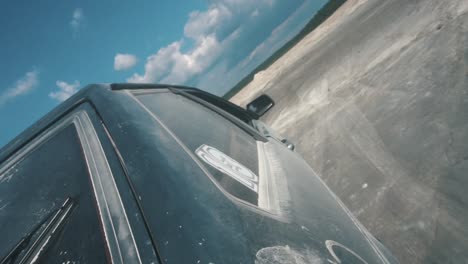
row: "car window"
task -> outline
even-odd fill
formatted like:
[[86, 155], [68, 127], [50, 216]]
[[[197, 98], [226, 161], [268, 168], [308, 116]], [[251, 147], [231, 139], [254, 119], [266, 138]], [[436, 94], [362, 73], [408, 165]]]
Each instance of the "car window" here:
[[74, 205], [60, 227], [50, 239], [48, 246], [39, 259], [41, 263], [106, 263], [106, 251], [87, 167], [84, 158], [75, 126], [69, 125], [31, 151], [10, 167], [0, 167], [0, 258], [4, 257], [25, 236], [40, 225], [40, 229], [34, 233], [40, 233], [45, 227], [41, 227], [41, 222], [51, 218], [50, 215], [55, 213], [68, 198], [72, 199]]
[[220, 115], [198, 103], [178, 94], [168, 93], [155, 93], [151, 94], [136, 94], [138, 100], [178, 137], [196, 156], [202, 160], [219, 185], [236, 197], [258, 206], [258, 166], [257, 143], [255, 139], [243, 130]]

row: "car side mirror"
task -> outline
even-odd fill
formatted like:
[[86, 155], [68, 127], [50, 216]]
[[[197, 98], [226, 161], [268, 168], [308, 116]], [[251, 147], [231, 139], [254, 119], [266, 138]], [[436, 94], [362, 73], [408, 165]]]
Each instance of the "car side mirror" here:
[[267, 95], [263, 94], [248, 104], [246, 108], [249, 113], [253, 115], [257, 119], [263, 115], [275, 105], [274, 101]]

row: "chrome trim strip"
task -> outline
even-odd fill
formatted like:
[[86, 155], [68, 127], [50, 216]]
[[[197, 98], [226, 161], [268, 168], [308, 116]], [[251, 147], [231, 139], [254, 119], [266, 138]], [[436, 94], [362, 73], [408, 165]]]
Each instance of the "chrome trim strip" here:
[[271, 141], [266, 143], [257, 141], [259, 176], [260, 180], [259, 185], [259, 207], [272, 213], [280, 216], [286, 219], [290, 219], [286, 213], [288, 208], [287, 206], [291, 200], [289, 192], [287, 179], [279, 161], [277, 159], [275, 155], [274, 150], [271, 145]]
[[77, 113], [78, 118], [76, 121], [78, 133], [80, 137], [91, 177], [92, 183], [104, 228], [104, 232], [108, 241], [112, 263], [142, 263], [130, 224], [116, 184], [100, 141], [89, 117], [85, 111]]

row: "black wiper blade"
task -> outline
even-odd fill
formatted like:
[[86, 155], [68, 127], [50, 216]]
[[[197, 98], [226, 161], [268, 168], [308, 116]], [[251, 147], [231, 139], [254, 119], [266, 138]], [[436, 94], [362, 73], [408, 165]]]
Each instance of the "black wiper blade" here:
[[38, 237], [19, 263], [22, 264], [27, 262], [30, 263], [35, 263], [39, 259], [41, 254], [44, 253], [57, 231], [62, 227], [70, 213], [73, 207], [74, 203], [71, 197], [68, 197], [64, 203], [58, 211], [57, 211]]
[[[38, 257], [38, 254], [40, 254], [50, 241], [53, 235], [65, 221], [66, 218], [69, 214], [74, 204], [72, 198], [68, 197], [60, 208], [54, 212], [49, 213], [43, 220], [33, 227], [31, 231], [22, 238], [18, 242], [8, 253], [1, 261], [0, 264], [9, 264], [14, 262], [19, 255], [29, 244], [31, 239], [40, 228], [46, 224], [46, 225], [41, 233], [19, 263], [24, 263], [33, 256]], [[38, 248], [40, 252], [36, 252]], [[48, 239], [44, 238], [48, 237]]]
[[18, 241], [15, 245], [1, 261], [0, 264], [3, 264], [12, 263], [16, 258], [27, 246], [34, 235], [47, 221], [51, 216], [54, 212], [50, 212], [45, 218], [34, 226], [30, 232], [29, 232]]

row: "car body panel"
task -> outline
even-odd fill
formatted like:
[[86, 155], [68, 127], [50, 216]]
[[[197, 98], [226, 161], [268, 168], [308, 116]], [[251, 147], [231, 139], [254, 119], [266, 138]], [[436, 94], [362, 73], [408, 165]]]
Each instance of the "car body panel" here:
[[[94, 126], [103, 125], [97, 131], [109, 159], [118, 187], [128, 201], [124, 202], [131, 226], [137, 230], [135, 237], [144, 259], [158, 258], [162, 263], [397, 263], [389, 253], [354, 217], [298, 154], [289, 150], [276, 139], [255, 140], [257, 145], [258, 169], [254, 172], [260, 177], [259, 204], [252, 204], [232, 195], [217, 182], [208, 164], [201, 159], [180, 138], [180, 132], [173, 131], [153, 112], [148, 109], [124, 86], [114, 90], [108, 85], [92, 85], [83, 89], [20, 135], [0, 151], [1, 163], [39, 134], [84, 102], [92, 107], [98, 121], [93, 121]], [[145, 248], [149, 243], [155, 250]], [[185, 122], [182, 115], [179, 122]]]

